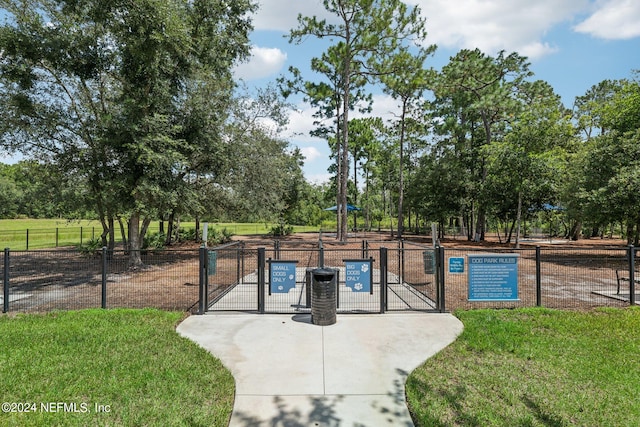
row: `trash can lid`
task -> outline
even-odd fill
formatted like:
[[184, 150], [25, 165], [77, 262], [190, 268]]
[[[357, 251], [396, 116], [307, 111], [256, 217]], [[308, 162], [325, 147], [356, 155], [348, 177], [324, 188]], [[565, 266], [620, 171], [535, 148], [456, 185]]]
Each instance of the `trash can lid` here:
[[322, 268], [317, 268], [312, 271], [312, 273], [314, 277], [314, 279], [321, 281], [328, 281], [332, 280], [335, 276], [336, 273], [334, 269]]

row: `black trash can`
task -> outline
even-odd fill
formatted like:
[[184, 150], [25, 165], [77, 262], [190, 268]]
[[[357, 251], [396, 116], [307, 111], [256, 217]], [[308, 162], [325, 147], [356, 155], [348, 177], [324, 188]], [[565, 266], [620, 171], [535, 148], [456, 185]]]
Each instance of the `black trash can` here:
[[312, 281], [311, 320], [313, 324], [324, 326], [331, 325], [336, 323], [337, 302], [336, 297], [337, 288], [336, 283], [336, 270], [320, 268], [311, 271]]
[[305, 307], [307, 308], [311, 308], [312, 294], [311, 290], [312, 284], [312, 273], [314, 269], [315, 268], [307, 268], [305, 272], [305, 300], [306, 302]]

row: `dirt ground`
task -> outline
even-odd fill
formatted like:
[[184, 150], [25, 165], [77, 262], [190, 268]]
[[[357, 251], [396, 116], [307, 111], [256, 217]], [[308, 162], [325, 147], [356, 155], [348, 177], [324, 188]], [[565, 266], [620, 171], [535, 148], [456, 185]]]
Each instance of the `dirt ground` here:
[[[617, 291], [616, 270], [629, 270], [625, 258], [627, 243], [619, 239], [588, 239], [577, 241], [567, 241], [551, 239], [523, 240], [518, 251], [513, 244], [502, 244], [490, 235], [485, 242], [470, 242], [462, 238], [447, 238], [439, 242], [445, 249], [445, 259], [450, 256], [462, 256], [470, 251], [519, 252], [519, 301], [506, 303], [469, 303], [465, 276], [445, 273], [446, 310], [487, 306], [496, 307], [532, 306], [536, 304], [535, 246], [539, 246], [542, 256], [542, 304], [547, 307], [586, 309], [598, 306], [628, 306], [624, 300], [602, 296]], [[334, 234], [300, 233], [280, 239], [278, 255], [274, 240], [259, 236], [238, 236], [233, 239], [243, 244], [242, 250], [218, 251], [216, 276], [210, 276], [210, 300], [223, 293], [242, 276], [257, 269], [257, 247], [267, 248], [267, 258], [297, 259], [300, 267], [317, 267], [319, 263], [317, 247], [321, 236], [326, 265], [338, 265], [343, 260], [378, 256], [380, 246], [389, 248], [389, 271], [400, 275], [418, 291], [435, 299], [435, 277], [424, 270], [423, 253], [432, 247], [431, 237], [406, 235], [405, 251], [399, 251], [400, 243], [388, 233], [351, 233], [346, 243], [337, 242]], [[102, 258], [98, 255], [83, 255], [74, 250], [57, 249], [43, 251], [11, 252], [9, 312], [40, 311], [100, 307], [102, 298]], [[198, 245], [194, 243], [143, 254], [145, 268], [129, 271], [124, 253], [116, 253], [107, 263], [106, 306], [134, 308], [150, 307], [194, 312], [197, 308], [199, 275]], [[628, 292], [624, 285], [621, 293]]]

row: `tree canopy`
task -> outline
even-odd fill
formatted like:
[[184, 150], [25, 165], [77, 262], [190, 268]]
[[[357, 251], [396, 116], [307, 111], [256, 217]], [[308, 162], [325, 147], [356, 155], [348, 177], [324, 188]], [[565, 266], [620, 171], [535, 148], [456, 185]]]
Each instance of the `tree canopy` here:
[[[130, 232], [126, 238], [133, 266], [140, 264], [139, 246], [150, 220], [188, 216], [195, 219], [294, 222], [318, 225], [325, 217], [324, 206], [359, 203], [367, 229], [386, 218], [401, 238], [407, 229], [420, 229], [430, 222], [459, 227], [468, 239], [483, 240], [488, 228], [518, 244], [523, 226], [550, 205], [557, 207], [568, 237], [597, 235], [615, 223], [631, 243], [640, 241], [640, 139], [640, 85], [636, 73], [629, 79], [601, 81], [575, 100], [572, 111], [566, 108], [550, 84], [535, 79], [527, 59], [516, 52], [487, 53], [477, 49], [461, 49], [438, 71], [429, 66], [429, 57], [437, 47], [430, 45], [419, 9], [399, 0], [322, 0], [330, 19], [302, 15], [288, 35], [291, 43], [302, 43], [308, 36], [327, 40], [327, 48], [312, 59], [308, 76], [294, 67], [273, 86], [248, 96], [233, 80], [232, 66], [248, 58], [251, 15], [258, 6], [251, 0], [36, 0], [0, 0], [7, 17], [0, 29], [0, 151], [23, 154], [25, 162], [0, 167], [0, 216], [96, 216], [103, 224], [103, 244], [113, 246], [116, 224]], [[282, 98], [297, 93], [314, 108], [315, 129], [311, 133], [326, 140], [332, 152], [332, 182], [323, 186], [309, 185], [302, 173], [303, 154], [281, 138], [290, 107]], [[387, 93], [397, 103], [399, 114], [387, 122], [373, 114], [374, 91]], [[338, 240], [347, 239], [347, 211], [341, 208], [337, 217]], [[37, 193], [43, 203], [28, 202]]]

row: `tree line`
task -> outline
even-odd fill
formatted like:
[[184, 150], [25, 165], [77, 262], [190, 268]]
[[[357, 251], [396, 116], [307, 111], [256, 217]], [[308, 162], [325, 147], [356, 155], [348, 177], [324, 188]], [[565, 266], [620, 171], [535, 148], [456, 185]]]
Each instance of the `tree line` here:
[[[333, 19], [330, 23], [315, 17], [298, 16], [299, 26], [290, 32], [290, 42], [301, 43], [309, 37], [331, 40], [331, 46], [311, 61], [312, 80], [293, 67], [279, 82], [283, 95], [300, 94], [316, 109], [317, 127], [312, 133], [325, 138], [333, 151], [337, 204], [358, 203], [365, 206], [366, 218], [392, 215], [396, 218], [397, 236], [401, 238], [408, 222], [423, 223], [455, 224], [465, 230], [470, 240], [483, 240], [489, 224], [503, 228], [507, 241], [519, 241], [523, 221], [548, 207], [562, 212], [567, 225], [566, 236], [574, 239], [599, 233], [610, 224], [621, 225], [628, 240], [638, 245], [640, 234], [640, 117], [640, 83], [637, 77], [599, 82], [567, 109], [549, 83], [535, 79], [526, 57], [502, 51], [493, 56], [476, 49], [461, 49], [440, 71], [428, 66], [428, 59], [438, 47], [426, 44], [425, 22], [417, 9], [397, 0], [324, 0], [324, 6]], [[399, 114], [388, 123], [370, 115], [373, 88], [380, 88], [398, 102]], [[346, 208], [338, 216], [338, 239], [346, 239]], [[359, 191], [358, 175], [364, 178], [364, 191]], [[366, 118], [349, 118], [357, 110]]]
[[3, 182], [2, 198], [12, 201], [3, 207], [2, 216], [20, 214], [38, 216], [83, 215], [91, 213], [101, 221], [103, 245], [114, 247], [117, 228], [129, 230], [126, 239], [132, 267], [141, 264], [139, 248], [151, 221], [185, 215], [198, 219], [271, 220], [288, 216], [307, 186], [301, 173], [301, 154], [277, 136], [283, 124], [283, 103], [267, 90], [250, 96], [242, 94], [232, 76], [232, 67], [249, 56], [248, 36], [255, 4], [248, 0], [140, 1], [48, 0], [37, 1], [2, 0], [6, 21], [0, 28], [0, 102], [3, 111], [0, 121], [0, 145], [6, 153], [20, 153], [27, 159], [17, 165], [4, 165], [0, 175]]
[[[291, 43], [300, 43], [310, 36], [330, 40], [332, 46], [312, 61], [313, 79], [293, 68], [272, 87], [250, 94], [233, 81], [232, 66], [248, 58], [251, 17], [258, 5], [249, 0], [104, 0], [1, 0], [7, 19], [0, 29], [0, 147], [7, 153], [22, 153], [27, 160], [0, 168], [2, 216], [94, 216], [102, 222], [102, 243], [113, 248], [116, 230], [126, 225], [132, 265], [140, 264], [139, 247], [150, 221], [185, 216], [196, 219], [275, 222], [318, 225], [325, 206], [361, 205], [366, 226], [393, 216], [399, 238], [411, 224], [435, 223], [461, 225], [470, 239], [482, 240], [490, 224], [518, 240], [521, 222], [548, 204], [560, 208], [570, 225], [566, 233], [574, 238], [614, 223], [622, 225], [630, 241], [638, 242], [640, 223], [640, 143], [640, 91], [638, 78], [600, 82], [567, 109], [548, 83], [534, 79], [526, 58], [511, 52], [491, 56], [478, 50], [462, 49], [439, 71], [427, 64], [437, 46], [424, 44], [428, 37], [419, 9], [397, 0], [323, 0], [334, 21], [302, 16], [289, 34]], [[287, 122], [287, 96], [298, 93], [316, 109], [317, 127], [312, 133], [325, 139], [333, 151], [332, 181], [326, 186], [312, 186], [303, 179], [301, 153], [279, 137]], [[400, 112], [390, 123], [372, 115], [373, 89], [380, 88], [399, 102]], [[347, 239], [346, 208], [338, 212], [338, 240]]]

